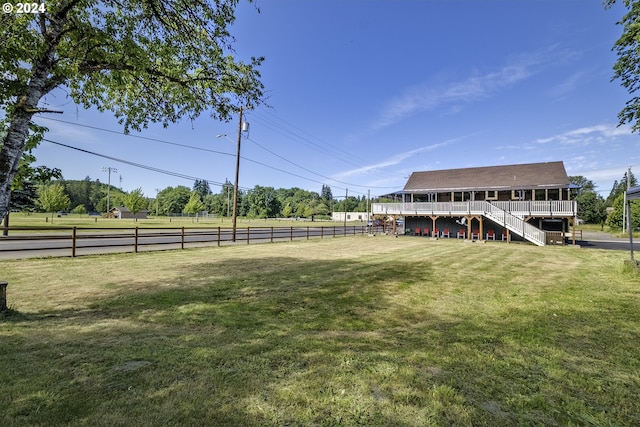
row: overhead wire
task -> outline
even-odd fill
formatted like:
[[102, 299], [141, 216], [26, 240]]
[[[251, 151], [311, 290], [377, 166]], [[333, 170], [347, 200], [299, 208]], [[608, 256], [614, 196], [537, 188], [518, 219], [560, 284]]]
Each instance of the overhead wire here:
[[[123, 159], [108, 155], [103, 154], [73, 146], [52, 140], [47, 138], [43, 138], [43, 141], [67, 148], [82, 152], [91, 155], [107, 159], [139, 168], [144, 169], [163, 174], [180, 178], [186, 179], [191, 181], [202, 180], [202, 177], [196, 177], [180, 173], [154, 167]], [[207, 179], [205, 179], [206, 183], [222, 187], [227, 183], [223, 183]]]
[[[52, 121], [90, 129], [154, 142], [212, 153], [227, 156], [237, 156], [234, 154], [220, 151], [166, 140], [139, 135], [126, 134], [120, 131], [116, 131], [109, 129], [47, 117], [41, 118]], [[307, 172], [330, 181], [347, 186], [346, 187], [334, 186], [339, 189], [345, 190], [350, 187], [367, 188], [391, 189], [396, 187], [374, 187], [361, 185], [337, 180], [313, 171], [290, 160], [278, 154], [252, 139], [245, 137], [248, 140], [260, 148], [281, 159]], [[249, 162], [289, 175], [312, 182], [327, 185], [327, 181], [321, 181], [288, 171], [241, 155], [242, 160]], [[53, 141], [47, 140], [49, 142], [87, 153], [106, 158], [111, 158], [111, 156], [104, 155]], [[150, 170], [154, 170], [153, 168], [123, 159], [112, 158], [116, 161], [133, 165], [133, 166], [140, 165], [139, 167]], [[158, 169], [158, 171], [172, 175], [174, 172]], [[366, 193], [353, 190], [353, 193], [365, 195]], [[186, 176], [186, 179], [201, 179], [192, 177]], [[210, 181], [216, 185], [223, 185], [214, 181]], [[173, 176], [180, 176], [179, 173]]]

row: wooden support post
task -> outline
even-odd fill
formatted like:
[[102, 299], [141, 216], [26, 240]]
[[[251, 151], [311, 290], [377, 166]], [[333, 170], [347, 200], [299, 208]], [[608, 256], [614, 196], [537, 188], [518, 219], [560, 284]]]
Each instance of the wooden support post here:
[[6, 296], [6, 289], [8, 285], [8, 282], [6, 282], [2, 281], [1, 283], [0, 281], [0, 312], [5, 311], [8, 309], [7, 305]]
[[75, 257], [76, 255], [76, 247], [77, 231], [77, 227], [75, 226], [73, 227], [72, 236], [72, 257]]
[[440, 217], [438, 216], [430, 216], [430, 217], [432, 220], [432, 229], [431, 233], [432, 237], [434, 237], [436, 238], [440, 236], [435, 235], [436, 224], [436, 220]]

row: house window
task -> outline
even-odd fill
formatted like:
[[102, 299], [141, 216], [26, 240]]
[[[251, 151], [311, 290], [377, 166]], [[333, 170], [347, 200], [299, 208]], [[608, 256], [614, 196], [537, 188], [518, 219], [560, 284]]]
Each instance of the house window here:
[[490, 190], [485, 192], [485, 199], [488, 200], [497, 200], [498, 198], [498, 192], [494, 190]]
[[512, 197], [511, 195], [512, 200], [524, 200], [524, 190], [512, 190]]
[[462, 202], [470, 200], [470, 193], [468, 192], [453, 192], [453, 197], [454, 197], [453, 201], [456, 202]]

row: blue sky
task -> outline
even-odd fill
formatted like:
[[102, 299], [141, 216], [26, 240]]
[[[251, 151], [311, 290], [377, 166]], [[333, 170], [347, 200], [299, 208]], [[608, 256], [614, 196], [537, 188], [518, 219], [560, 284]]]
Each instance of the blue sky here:
[[[269, 104], [247, 113], [250, 131], [243, 137], [239, 187], [270, 186], [277, 188], [297, 187], [320, 192], [323, 183], [331, 186], [334, 196], [370, 194], [374, 196], [402, 189], [410, 173], [417, 171], [563, 160], [569, 175], [583, 175], [594, 181], [605, 198], [629, 166], [640, 177], [640, 135], [631, 133], [629, 127], [618, 127], [617, 114], [630, 95], [612, 78], [616, 55], [611, 49], [622, 30], [616, 23], [625, 11], [620, 5], [605, 11], [601, 0], [405, 0], [258, 0], [259, 14], [251, 4], [241, 2], [232, 32], [237, 38], [235, 46], [237, 57], [266, 56], [261, 70]], [[160, 173], [45, 142], [35, 151], [39, 163], [62, 169], [65, 179], [108, 179], [104, 166], [117, 168], [110, 182], [126, 191], [140, 187], [149, 198], [166, 186], [194, 185], [189, 176], [217, 183], [234, 180], [237, 118], [226, 124], [205, 116], [164, 129], [159, 125], [126, 137], [112, 115], [75, 106], [61, 90], [48, 96], [42, 105], [64, 111], [63, 115], [50, 115], [37, 121], [50, 129], [47, 138], [70, 146], [185, 176], [185, 178]], [[221, 189], [212, 183], [213, 192]]]

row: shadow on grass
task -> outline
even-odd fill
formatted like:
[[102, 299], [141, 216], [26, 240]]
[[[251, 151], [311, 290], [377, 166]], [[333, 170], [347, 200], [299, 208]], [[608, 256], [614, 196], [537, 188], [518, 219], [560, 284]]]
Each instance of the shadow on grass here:
[[[452, 311], [438, 310], [440, 300], [448, 291], [435, 283], [430, 263], [385, 262], [381, 260], [309, 262], [291, 257], [205, 262], [188, 268], [176, 267], [174, 279], [167, 283], [141, 283], [114, 298], [98, 299], [87, 310], [24, 314], [9, 322], [43, 324], [33, 342], [15, 340], [14, 355], [0, 349], [0, 357], [15, 364], [36, 389], [52, 379], [40, 380], [28, 372], [49, 367], [52, 350], [63, 354], [53, 362], [54, 377], [59, 380], [50, 394], [32, 396], [13, 405], [13, 417], [35, 423], [53, 419], [64, 423], [80, 418], [103, 425], [127, 421], [137, 424], [284, 425], [500, 425], [635, 424], [640, 411], [635, 394], [640, 366], [628, 356], [637, 352], [638, 330], [622, 327], [627, 323], [639, 324], [636, 306], [620, 307], [617, 314], [602, 306], [560, 312], [522, 307], [489, 314], [475, 310], [473, 301]], [[36, 352], [29, 366], [20, 364], [19, 352]], [[52, 319], [61, 330], [46, 331]]]

